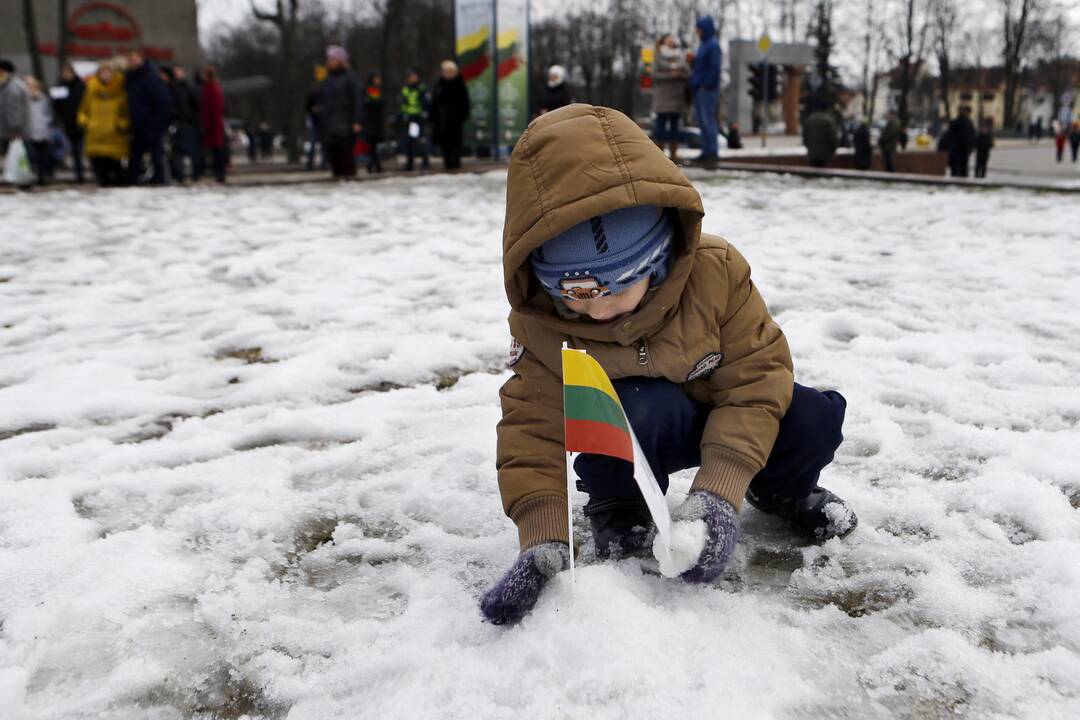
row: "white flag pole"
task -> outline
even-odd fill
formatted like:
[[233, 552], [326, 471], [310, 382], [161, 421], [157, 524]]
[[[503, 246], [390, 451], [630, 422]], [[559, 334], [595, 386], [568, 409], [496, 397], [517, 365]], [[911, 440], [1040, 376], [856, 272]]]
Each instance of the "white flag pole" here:
[[571, 461], [572, 453], [566, 452], [567, 497], [568, 526], [569, 546], [569, 561], [571, 598], [573, 602], [576, 579], [575, 570], [574, 545], [573, 514], [573, 507], [572, 494], [575, 487], [572, 478], [572, 465]]
[[[572, 452], [566, 451], [566, 478], [567, 500], [568, 526], [569, 563], [571, 590], [571, 603], [573, 600], [576, 581], [574, 550], [573, 509], [573, 492], [575, 488], [572, 478]], [[570, 348], [565, 340], [562, 344], [562, 351]], [[565, 368], [563, 368], [563, 383], [565, 388]]]
[[656, 480], [650, 465], [641, 448], [627, 417], [627, 425], [630, 430], [634, 455], [634, 478], [640, 490], [656, 526], [658, 536], [666, 561], [670, 564], [671, 560], [670, 549], [670, 515], [665, 497]]

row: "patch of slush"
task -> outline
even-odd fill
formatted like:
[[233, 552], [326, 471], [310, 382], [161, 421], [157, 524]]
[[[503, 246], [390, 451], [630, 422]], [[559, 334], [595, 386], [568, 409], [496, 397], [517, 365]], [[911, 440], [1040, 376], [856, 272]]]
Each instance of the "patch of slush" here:
[[[846, 539], [809, 547], [794, 539], [781, 521], [744, 508], [739, 546], [723, 579], [705, 588], [642, 573], [637, 559], [579, 566], [573, 604], [564, 573], [518, 628], [482, 625], [476, 600], [517, 555], [517, 531], [502, 514], [496, 486], [494, 429], [508, 341], [500, 259], [505, 178], [494, 174], [268, 189], [171, 189], [0, 196], [0, 621], [0, 708], [26, 719], [427, 717], [599, 717], [889, 718], [1080, 717], [1080, 394], [1080, 233], [1062, 195], [695, 173], [707, 211], [704, 228], [728, 237], [749, 258], [756, 282], [791, 343], [799, 383], [842, 391], [848, 401], [844, 443], [820, 479], [858, 513], [861, 528]], [[674, 475], [668, 502], [681, 503], [693, 471]], [[588, 536], [577, 494], [576, 529]]]

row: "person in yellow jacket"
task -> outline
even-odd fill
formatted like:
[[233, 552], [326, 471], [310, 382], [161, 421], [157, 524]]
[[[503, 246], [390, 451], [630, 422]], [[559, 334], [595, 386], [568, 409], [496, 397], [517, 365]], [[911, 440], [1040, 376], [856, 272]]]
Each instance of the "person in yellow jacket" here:
[[[759, 511], [782, 518], [797, 533], [817, 542], [848, 535], [858, 522], [847, 502], [817, 484], [819, 475], [841, 442], [846, 401], [837, 391], [822, 392], [796, 383], [788, 342], [751, 278], [748, 261], [726, 240], [702, 232], [703, 204], [692, 184], [631, 119], [612, 109], [576, 103], [545, 114], [532, 122], [513, 150], [508, 171], [503, 248], [504, 281], [510, 308], [512, 376], [501, 389], [503, 417], [498, 426], [497, 472], [504, 510], [517, 526], [521, 553], [511, 567], [481, 598], [481, 614], [494, 624], [515, 622], [531, 610], [549, 579], [569, 565], [564, 437], [564, 417], [585, 419], [562, 391], [561, 346], [585, 350], [606, 370], [662, 491], [667, 493], [669, 473], [697, 467], [691, 491], [672, 516], [672, 536], [699, 538], [681, 554], [691, 563], [678, 574], [686, 582], [711, 583], [721, 576], [739, 538], [738, 513], [744, 498]], [[573, 465], [589, 500], [585, 507], [598, 557], [636, 554], [650, 547], [651, 517], [634, 479], [633, 464], [618, 458], [582, 452]]]
[[85, 132], [85, 151], [97, 180], [101, 187], [123, 185], [127, 177], [122, 163], [129, 156], [129, 139], [130, 119], [123, 75], [116, 72], [112, 63], [103, 63], [89, 80], [78, 113], [78, 122]]

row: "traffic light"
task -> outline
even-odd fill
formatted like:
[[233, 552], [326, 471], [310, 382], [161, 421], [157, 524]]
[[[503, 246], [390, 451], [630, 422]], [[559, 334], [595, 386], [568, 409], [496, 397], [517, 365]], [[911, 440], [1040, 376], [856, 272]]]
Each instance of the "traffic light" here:
[[749, 95], [756, 101], [762, 99], [764, 86], [763, 69], [761, 64], [757, 63], [753, 63], [749, 65]]
[[780, 93], [779, 72], [780, 68], [778, 65], [770, 64], [767, 67], [766, 86], [768, 90], [767, 97], [771, 100], [779, 98]]

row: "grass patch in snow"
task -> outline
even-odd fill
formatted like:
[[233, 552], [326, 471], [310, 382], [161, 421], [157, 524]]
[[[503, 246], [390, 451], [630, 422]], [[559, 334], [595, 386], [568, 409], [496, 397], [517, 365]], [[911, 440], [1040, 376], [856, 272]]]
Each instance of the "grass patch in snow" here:
[[49, 423], [33, 423], [28, 425], [7, 430], [0, 430], [0, 441], [6, 440], [17, 436], [54, 430], [57, 425]]

